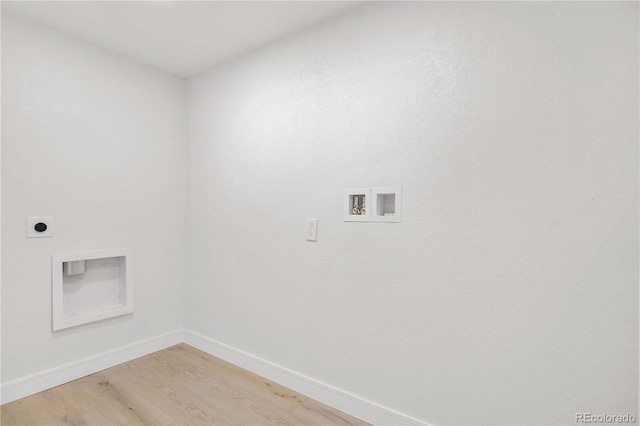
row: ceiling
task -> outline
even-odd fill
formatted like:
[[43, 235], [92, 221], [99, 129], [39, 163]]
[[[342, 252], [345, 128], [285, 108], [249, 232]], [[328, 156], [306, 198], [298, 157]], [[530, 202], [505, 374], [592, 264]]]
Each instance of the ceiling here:
[[351, 1], [15, 1], [2, 1], [2, 10], [17, 13], [108, 49], [139, 60], [180, 77], [189, 78], [228, 59], [342, 12], [359, 4]]

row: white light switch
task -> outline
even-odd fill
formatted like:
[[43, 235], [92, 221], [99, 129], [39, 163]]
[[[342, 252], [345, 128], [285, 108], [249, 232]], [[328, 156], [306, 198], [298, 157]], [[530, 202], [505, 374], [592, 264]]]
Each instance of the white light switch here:
[[308, 219], [307, 220], [307, 234], [306, 239], [309, 241], [317, 241], [317, 227], [318, 221], [319, 220], [310, 218]]

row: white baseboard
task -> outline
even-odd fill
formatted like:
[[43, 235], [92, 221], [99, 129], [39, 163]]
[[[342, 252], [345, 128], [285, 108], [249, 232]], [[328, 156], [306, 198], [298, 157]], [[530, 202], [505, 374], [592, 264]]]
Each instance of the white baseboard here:
[[245, 369], [275, 382], [366, 422], [376, 425], [428, 425], [428, 423], [367, 400], [283, 367], [189, 330], [184, 330], [183, 338], [185, 343], [209, 354]]
[[396, 411], [352, 394], [225, 344], [206, 337], [189, 330], [179, 330], [119, 348], [3, 384], [0, 388], [0, 402], [5, 404], [100, 371], [183, 342], [203, 351], [275, 382], [364, 421], [376, 425], [421, 425], [430, 426], [426, 422]]
[[0, 389], [0, 400], [2, 404], [8, 403], [19, 399], [100, 371], [137, 358], [180, 343], [184, 340], [181, 329], [173, 332], [168, 333], [96, 355], [58, 367], [6, 383], [3, 383]]

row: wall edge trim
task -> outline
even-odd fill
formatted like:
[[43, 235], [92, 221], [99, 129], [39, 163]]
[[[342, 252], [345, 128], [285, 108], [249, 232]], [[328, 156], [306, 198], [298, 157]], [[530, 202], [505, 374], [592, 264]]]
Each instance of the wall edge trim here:
[[185, 328], [183, 335], [185, 343], [216, 357], [259, 375], [362, 420], [375, 425], [416, 425], [433, 426], [426, 422], [381, 405], [304, 375], [231, 346], [207, 337]]
[[0, 389], [0, 404], [5, 404], [69, 382], [181, 343], [185, 343], [211, 355], [266, 378], [364, 421], [376, 425], [415, 425], [434, 426], [426, 422], [350, 393], [234, 347], [186, 329], [182, 329], [166, 333], [47, 370], [1, 384]]
[[152, 353], [183, 342], [183, 333], [180, 329], [101, 353], [60, 366], [2, 384], [0, 388], [0, 403], [5, 404], [95, 373]]

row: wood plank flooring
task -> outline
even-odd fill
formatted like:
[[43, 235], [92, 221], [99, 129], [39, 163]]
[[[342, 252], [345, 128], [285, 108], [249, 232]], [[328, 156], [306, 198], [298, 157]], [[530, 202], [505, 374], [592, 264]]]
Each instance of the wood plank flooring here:
[[189, 346], [180, 344], [97, 373], [2, 406], [0, 417], [2, 425], [175, 425], [367, 425], [364, 422]]

